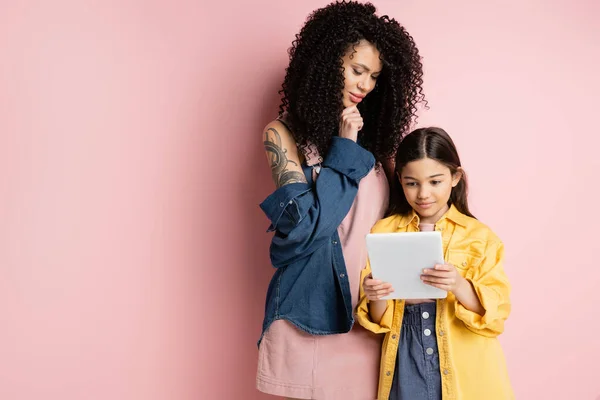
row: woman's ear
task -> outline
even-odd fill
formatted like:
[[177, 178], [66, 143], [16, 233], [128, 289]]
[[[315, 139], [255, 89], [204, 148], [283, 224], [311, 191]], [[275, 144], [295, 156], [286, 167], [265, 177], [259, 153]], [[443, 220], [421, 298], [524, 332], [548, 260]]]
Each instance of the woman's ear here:
[[458, 167], [456, 171], [452, 176], [452, 187], [456, 187], [462, 178], [464, 173], [462, 168], [460, 167]]

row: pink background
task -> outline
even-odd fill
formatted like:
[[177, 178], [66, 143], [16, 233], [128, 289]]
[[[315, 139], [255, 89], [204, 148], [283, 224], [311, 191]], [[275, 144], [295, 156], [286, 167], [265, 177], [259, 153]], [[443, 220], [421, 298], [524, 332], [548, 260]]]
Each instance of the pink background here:
[[[309, 11], [328, 3], [322, 0], [284, 1], [279, 0], [239, 1], [6, 1], [0, 2], [0, 394], [1, 400], [78, 399], [119, 400], [268, 399], [254, 390], [256, 357], [265, 291], [272, 271], [268, 262], [267, 222], [257, 205], [273, 188], [261, 144], [261, 128], [276, 115], [277, 93], [287, 60], [286, 50]], [[598, 137], [600, 6], [592, 1], [503, 1], [391, 0], [377, 2], [380, 12], [396, 17], [412, 33], [424, 57], [426, 90], [431, 109], [422, 111], [420, 125], [437, 124], [447, 129], [456, 140], [471, 181], [473, 210], [504, 239], [507, 249], [507, 270], [514, 286], [514, 311], [502, 338], [517, 399], [595, 399], [600, 393], [597, 291], [600, 283], [598, 261]]]

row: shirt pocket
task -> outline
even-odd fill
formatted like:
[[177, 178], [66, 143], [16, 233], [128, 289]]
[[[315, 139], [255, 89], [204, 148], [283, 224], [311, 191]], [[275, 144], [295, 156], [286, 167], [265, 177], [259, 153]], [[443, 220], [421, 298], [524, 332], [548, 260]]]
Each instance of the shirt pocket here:
[[448, 258], [447, 262], [455, 266], [463, 275], [468, 270], [473, 268], [477, 268], [481, 263], [483, 259], [483, 255], [477, 254], [472, 252], [456, 250], [448, 250]]

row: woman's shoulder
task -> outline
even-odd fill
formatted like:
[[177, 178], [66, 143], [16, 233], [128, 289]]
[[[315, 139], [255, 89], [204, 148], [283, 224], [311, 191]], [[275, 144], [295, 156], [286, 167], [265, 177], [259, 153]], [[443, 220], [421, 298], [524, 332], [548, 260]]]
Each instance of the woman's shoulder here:
[[293, 134], [290, 130], [288, 125], [279, 118], [271, 121], [263, 128], [263, 144], [267, 153], [275, 153], [280, 159], [283, 154], [286, 159], [296, 164], [302, 164], [305, 160], [305, 156], [297, 142]]
[[276, 118], [267, 123], [263, 130], [266, 132], [272, 130], [276, 131], [279, 135], [288, 136], [292, 138], [293, 138], [293, 136], [288, 126], [285, 122], [278, 118]]
[[267, 123], [263, 130], [263, 142], [269, 142], [276, 143], [285, 147], [288, 148], [291, 146], [297, 147], [297, 145], [293, 134], [290, 130], [288, 125], [281, 120], [277, 118]]

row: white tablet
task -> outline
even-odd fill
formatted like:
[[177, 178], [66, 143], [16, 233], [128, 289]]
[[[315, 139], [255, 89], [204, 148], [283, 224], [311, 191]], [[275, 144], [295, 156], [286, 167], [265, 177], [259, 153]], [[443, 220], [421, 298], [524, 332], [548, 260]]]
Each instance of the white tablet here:
[[420, 277], [424, 268], [433, 268], [435, 264], [443, 264], [444, 260], [441, 233], [437, 231], [429, 232], [377, 233], [367, 234], [366, 242], [373, 278], [392, 284], [394, 292], [381, 299], [429, 299], [446, 298], [447, 291], [424, 284]]

